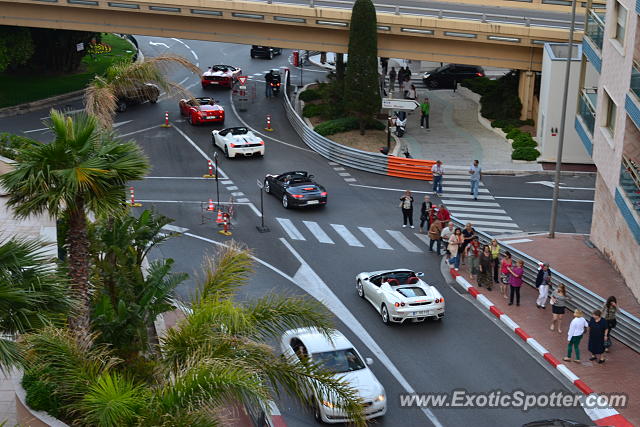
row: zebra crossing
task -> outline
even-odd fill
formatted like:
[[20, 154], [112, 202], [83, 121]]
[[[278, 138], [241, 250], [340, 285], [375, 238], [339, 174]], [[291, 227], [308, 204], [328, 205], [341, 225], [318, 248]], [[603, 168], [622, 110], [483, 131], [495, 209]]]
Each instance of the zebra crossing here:
[[471, 222], [476, 230], [485, 232], [494, 235], [500, 235], [518, 233], [522, 233], [521, 229], [500, 205], [485, 186], [480, 181], [478, 200], [474, 201], [470, 191], [469, 175], [464, 171], [449, 171], [445, 170], [443, 182], [443, 195], [437, 196], [450, 212], [452, 216], [464, 223]]
[[294, 223], [291, 219], [278, 217], [276, 220], [291, 240], [302, 241], [332, 245], [346, 245], [355, 248], [364, 248], [372, 246], [385, 251], [402, 250], [414, 253], [421, 253], [428, 249], [429, 239], [425, 234], [388, 229], [383, 231], [377, 231], [370, 227], [357, 226], [352, 229], [342, 224], [331, 223], [322, 225], [317, 222], [306, 220]]

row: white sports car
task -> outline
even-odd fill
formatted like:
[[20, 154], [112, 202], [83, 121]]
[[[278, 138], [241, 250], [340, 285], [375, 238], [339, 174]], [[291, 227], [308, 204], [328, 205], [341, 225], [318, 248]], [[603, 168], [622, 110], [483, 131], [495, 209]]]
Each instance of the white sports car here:
[[233, 127], [220, 130], [212, 130], [212, 141], [213, 145], [219, 147], [224, 153], [227, 158], [234, 158], [237, 156], [249, 156], [256, 155], [264, 156], [265, 148], [265, 144], [263, 140], [253, 134], [250, 130], [245, 127]]
[[[291, 360], [299, 360], [306, 357], [313, 363], [320, 364], [323, 368], [336, 373], [334, 378], [343, 380], [355, 390], [363, 401], [365, 418], [369, 419], [386, 415], [386, 396], [384, 388], [367, 365], [373, 364], [372, 358], [363, 359], [359, 353], [345, 336], [337, 330], [332, 331], [330, 339], [315, 328], [300, 328], [286, 331], [283, 335], [280, 344], [283, 355]], [[333, 423], [344, 423], [350, 421], [345, 412], [335, 406], [330, 398], [313, 395], [313, 415], [318, 422]]]
[[396, 269], [361, 273], [356, 276], [356, 289], [359, 296], [369, 301], [380, 314], [383, 322], [388, 325], [392, 323], [403, 323], [404, 321], [421, 322], [427, 319], [441, 320], [444, 316], [445, 310], [444, 298], [436, 288], [428, 284], [421, 279], [424, 274], [405, 269]]

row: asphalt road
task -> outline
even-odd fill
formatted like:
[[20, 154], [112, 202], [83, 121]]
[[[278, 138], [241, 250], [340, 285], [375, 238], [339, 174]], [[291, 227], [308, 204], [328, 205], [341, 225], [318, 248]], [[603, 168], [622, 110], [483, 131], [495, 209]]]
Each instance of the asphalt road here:
[[[280, 99], [264, 100], [262, 76], [267, 69], [289, 65], [289, 51], [271, 61], [249, 59], [249, 47], [193, 41], [138, 37], [145, 55], [154, 55], [168, 50], [199, 62], [201, 68], [218, 62], [239, 65], [251, 78], [250, 87], [255, 84], [257, 97], [244, 114], [233, 112], [229, 90], [201, 90], [198, 78], [176, 69], [170, 76], [192, 90], [195, 95], [213, 94], [227, 110], [226, 126], [246, 124], [264, 133], [265, 115], [272, 114], [274, 131], [268, 134], [265, 158], [226, 160], [220, 156], [222, 174], [217, 195], [215, 181], [200, 178], [206, 171], [206, 158], [213, 156], [209, 126], [192, 127], [179, 118], [176, 99], [164, 99], [154, 105], [146, 104], [134, 107], [115, 117], [119, 133], [136, 139], [149, 157], [153, 168], [148, 179], [135, 183], [136, 197], [147, 207], [175, 219], [175, 224], [187, 231], [154, 251], [153, 257], [174, 257], [176, 271], [186, 271], [193, 276], [177, 290], [186, 301], [197, 287], [197, 275], [204, 256], [225, 240], [200, 204], [209, 199], [227, 201], [230, 197], [250, 199], [247, 204], [237, 204], [232, 237], [250, 246], [261, 263], [240, 297], [242, 301], [268, 292], [306, 294], [324, 301], [336, 315], [336, 324], [365, 356], [376, 359], [372, 369], [387, 390], [389, 411], [377, 425], [516, 426], [535, 419], [559, 417], [589, 422], [582, 409], [535, 408], [525, 413], [519, 409], [435, 408], [432, 412], [400, 407], [399, 396], [405, 392], [451, 392], [457, 388], [475, 392], [524, 390], [528, 392], [549, 392], [565, 389], [565, 383], [503, 331], [496, 321], [446, 282], [440, 270], [440, 261], [410, 229], [399, 228], [401, 217], [397, 204], [398, 193], [387, 188], [427, 190], [426, 184], [349, 170], [343, 172], [307, 148], [288, 125]], [[353, 277], [360, 272], [380, 269], [405, 267], [425, 272], [427, 280], [441, 291], [448, 304], [444, 322], [385, 327], [371, 305], [356, 297]], [[320, 210], [285, 210], [274, 197], [264, 196], [265, 220], [272, 232], [261, 234], [256, 231], [260, 199], [256, 181], [268, 173], [301, 169], [310, 171], [330, 192], [329, 204]], [[525, 184], [520, 177], [485, 177], [485, 186], [493, 193], [514, 196], [548, 197], [548, 189], [540, 184]], [[51, 135], [38, 130], [47, 111], [0, 120], [0, 129], [13, 132], [30, 131], [27, 135], [47, 141]], [[313, 425], [311, 414], [284, 398], [277, 402], [289, 426]], [[532, 220], [518, 206], [525, 202], [500, 202], [501, 206], [517, 218], [524, 231]], [[303, 83], [323, 78], [320, 69], [303, 72]], [[321, 228], [330, 241], [320, 242], [311, 230]], [[159, 128], [169, 110], [173, 128]], [[544, 211], [546, 202], [530, 200], [531, 208]], [[356, 181], [345, 182], [345, 172]], [[561, 204], [563, 215], [572, 216]], [[80, 104], [72, 103], [67, 108], [78, 108]]]

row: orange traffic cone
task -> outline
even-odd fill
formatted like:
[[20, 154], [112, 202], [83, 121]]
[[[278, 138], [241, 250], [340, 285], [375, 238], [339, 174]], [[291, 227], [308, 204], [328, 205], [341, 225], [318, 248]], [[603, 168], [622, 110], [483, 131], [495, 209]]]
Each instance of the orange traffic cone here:
[[218, 210], [218, 212], [216, 222], [217, 224], [221, 224], [224, 223], [223, 215], [221, 210]]
[[226, 212], [224, 215], [223, 228], [223, 230], [220, 230], [219, 233], [224, 235], [227, 236], [231, 236], [232, 234], [233, 233], [229, 231], [230, 222], [230, 218], [228, 214]]
[[210, 211], [214, 211], [215, 209], [212, 199], [209, 199], [208, 208], [207, 210]]

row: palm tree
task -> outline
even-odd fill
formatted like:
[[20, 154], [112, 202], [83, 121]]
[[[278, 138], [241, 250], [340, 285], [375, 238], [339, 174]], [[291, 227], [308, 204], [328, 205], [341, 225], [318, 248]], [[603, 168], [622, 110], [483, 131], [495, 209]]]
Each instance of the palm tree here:
[[102, 426], [132, 426], [183, 425], [216, 426], [226, 424], [219, 409], [234, 401], [268, 407], [267, 402], [281, 391], [286, 392], [308, 405], [314, 404], [308, 391], [343, 408], [354, 418], [354, 425], [364, 425], [363, 409], [356, 392], [330, 372], [312, 363], [298, 363], [278, 355], [268, 343], [287, 329], [303, 326], [314, 326], [328, 334], [331, 327], [330, 313], [319, 302], [307, 298], [270, 295], [249, 303], [240, 304], [234, 301], [239, 286], [245, 284], [252, 270], [251, 252], [234, 242], [213, 257], [206, 259], [202, 290], [195, 298], [183, 321], [161, 341], [162, 357], [155, 359], [157, 370], [152, 380], [145, 382], [125, 374], [124, 366], [103, 346], [78, 342], [69, 332], [62, 329], [49, 328], [27, 336], [25, 340], [29, 357], [28, 365], [40, 372], [39, 381], [45, 386], [35, 387], [36, 391], [51, 393], [54, 399], [61, 402], [64, 418], [76, 424]]
[[167, 79], [166, 72], [169, 66], [176, 64], [198, 75], [202, 72], [198, 67], [182, 57], [174, 55], [161, 55], [156, 57], [147, 58], [143, 61], [131, 63], [127, 61], [116, 62], [108, 68], [104, 76], [96, 76], [85, 90], [85, 107], [87, 112], [97, 117], [101, 125], [106, 128], [110, 128], [117, 109], [117, 101], [120, 94], [139, 90], [144, 84], [149, 83], [155, 84], [168, 93], [181, 93], [189, 96], [187, 90]]
[[39, 241], [14, 238], [0, 243], [0, 371], [7, 372], [11, 367], [18, 366], [23, 360], [15, 339], [18, 335], [41, 327], [51, 322], [62, 320], [71, 305], [67, 292], [67, 285], [51, 263], [42, 252], [42, 245]]
[[57, 219], [65, 216], [68, 220], [66, 243], [68, 247], [68, 267], [73, 295], [79, 302], [77, 310], [70, 318], [71, 327], [82, 336], [87, 336], [89, 329], [89, 242], [87, 234], [87, 213], [92, 211], [97, 217], [121, 214], [126, 211], [124, 188], [128, 181], [141, 179], [148, 169], [147, 159], [134, 141], [124, 141], [117, 139], [112, 133], [101, 130], [95, 118], [82, 113], [73, 118], [55, 110], [51, 110], [49, 126], [55, 136], [54, 141], [48, 144], [36, 142], [22, 149], [15, 170], [0, 176], [0, 182], [10, 194], [7, 204], [12, 207], [15, 215], [20, 218], [46, 212]]

